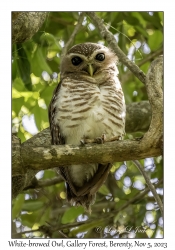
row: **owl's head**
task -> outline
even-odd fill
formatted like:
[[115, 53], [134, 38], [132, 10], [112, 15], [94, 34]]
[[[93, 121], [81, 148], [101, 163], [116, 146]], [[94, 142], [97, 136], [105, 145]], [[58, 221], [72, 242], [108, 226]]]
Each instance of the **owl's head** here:
[[61, 75], [63, 76], [67, 76], [71, 74], [71, 76], [79, 74], [80, 75], [84, 75], [92, 77], [94, 77], [101, 72], [110, 68], [116, 70], [116, 67], [117, 57], [112, 50], [100, 44], [92, 43], [81, 43], [83, 44], [78, 44], [74, 46], [70, 49], [69, 50], [66, 55], [63, 59], [61, 65]]

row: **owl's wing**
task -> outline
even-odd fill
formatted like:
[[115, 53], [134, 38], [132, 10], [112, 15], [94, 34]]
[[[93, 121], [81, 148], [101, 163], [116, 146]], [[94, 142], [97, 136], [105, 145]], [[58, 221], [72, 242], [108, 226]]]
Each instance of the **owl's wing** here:
[[53, 95], [52, 99], [50, 103], [48, 113], [50, 126], [51, 140], [51, 144], [54, 145], [65, 144], [65, 141], [63, 136], [61, 135], [60, 130], [58, 123], [56, 124], [54, 120], [57, 111], [56, 108], [55, 103], [58, 97], [58, 94], [57, 94], [59, 91], [61, 86], [61, 82], [60, 82], [55, 89]]

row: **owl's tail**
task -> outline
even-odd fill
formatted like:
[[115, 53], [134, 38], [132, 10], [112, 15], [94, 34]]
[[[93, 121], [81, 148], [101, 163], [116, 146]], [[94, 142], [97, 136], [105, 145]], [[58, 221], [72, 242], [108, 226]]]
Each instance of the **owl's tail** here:
[[96, 173], [93, 178], [82, 187], [79, 191], [75, 191], [75, 187], [71, 187], [68, 182], [66, 182], [67, 188], [67, 200], [74, 206], [83, 206], [87, 212], [91, 213], [91, 204], [92, 206], [95, 202], [96, 198], [96, 193], [98, 190], [106, 180], [108, 176], [110, 170], [112, 166], [112, 164], [108, 163], [110, 164], [98, 164], [98, 169]]
[[82, 196], [75, 196], [74, 192], [73, 194], [72, 192], [68, 185], [67, 186], [67, 199], [71, 204], [73, 206], [83, 206], [86, 212], [89, 212], [87, 213], [91, 214], [91, 204], [92, 206], [95, 202], [96, 198], [96, 193], [91, 195], [90, 193]]

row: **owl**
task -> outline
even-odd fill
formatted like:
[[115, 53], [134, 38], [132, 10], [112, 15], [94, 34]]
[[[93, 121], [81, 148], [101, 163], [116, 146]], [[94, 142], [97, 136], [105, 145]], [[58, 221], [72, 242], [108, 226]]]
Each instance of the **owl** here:
[[[111, 49], [100, 44], [92, 43], [85, 43], [75, 45], [70, 49], [62, 60], [60, 68], [60, 81], [55, 90], [49, 108], [49, 117], [52, 145], [67, 144], [80, 145], [82, 141], [85, 142], [91, 139], [95, 139], [102, 138], [102, 141], [114, 138], [122, 138], [125, 132], [125, 104], [124, 97], [120, 82], [118, 78], [117, 57]], [[60, 175], [63, 177], [66, 183], [68, 201], [73, 205], [82, 205], [85, 209], [89, 211], [91, 206], [95, 201], [96, 193], [101, 186], [105, 181], [113, 164], [91, 163], [82, 162], [81, 164], [65, 166], [59, 168]]]

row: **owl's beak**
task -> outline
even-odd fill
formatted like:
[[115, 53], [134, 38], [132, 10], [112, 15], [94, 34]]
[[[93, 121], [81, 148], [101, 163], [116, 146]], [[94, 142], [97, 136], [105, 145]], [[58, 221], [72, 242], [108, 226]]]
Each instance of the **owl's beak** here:
[[93, 68], [92, 64], [88, 64], [87, 70], [91, 77], [92, 77], [94, 72], [94, 68]]

